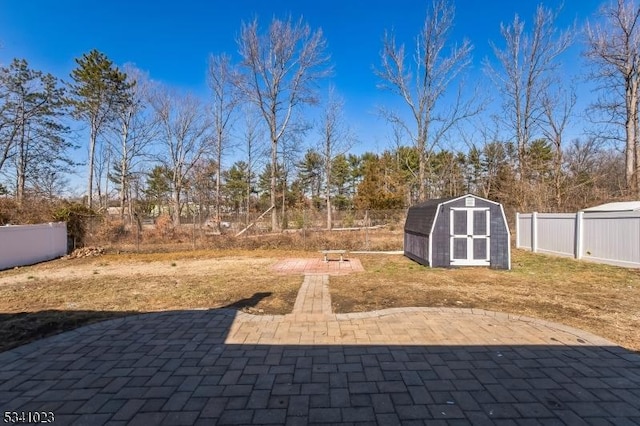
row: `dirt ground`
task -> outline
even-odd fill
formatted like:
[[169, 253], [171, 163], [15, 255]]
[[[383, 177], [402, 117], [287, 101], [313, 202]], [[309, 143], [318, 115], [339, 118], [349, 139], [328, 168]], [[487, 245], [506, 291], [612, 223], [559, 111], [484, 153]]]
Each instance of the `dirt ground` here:
[[[0, 272], [0, 351], [49, 335], [104, 319], [144, 312], [232, 307], [256, 314], [285, 314], [291, 311], [302, 280], [302, 276], [278, 274], [272, 267], [281, 259], [301, 257], [318, 258], [317, 251], [269, 250], [210, 250], [139, 254], [113, 253], [98, 257], [55, 261]], [[343, 276], [332, 276], [330, 282], [333, 310], [337, 312], [353, 312], [412, 306], [445, 306], [478, 308], [518, 314], [559, 322], [586, 330], [609, 339], [629, 349], [640, 351], [640, 271], [541, 255], [515, 250], [513, 254], [513, 271], [502, 271], [483, 268], [437, 269], [426, 268], [399, 255], [357, 255], [366, 271]]]

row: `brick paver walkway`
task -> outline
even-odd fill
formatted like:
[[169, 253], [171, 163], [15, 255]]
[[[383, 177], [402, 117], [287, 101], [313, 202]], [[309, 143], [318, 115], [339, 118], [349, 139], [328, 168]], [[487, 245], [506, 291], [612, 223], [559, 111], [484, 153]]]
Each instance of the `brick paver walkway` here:
[[426, 308], [407, 308], [357, 314], [331, 314], [327, 276], [306, 276], [292, 314], [280, 316], [256, 316], [230, 310], [208, 310], [155, 313], [110, 320], [58, 335], [0, 354], [0, 407], [4, 411], [52, 411], [58, 424], [115, 425], [246, 424], [427, 424], [431, 425], [640, 424], [640, 357], [601, 338], [569, 327], [528, 318], [478, 310]]
[[331, 315], [331, 301], [328, 286], [328, 275], [306, 275], [303, 282], [294, 305], [293, 310], [293, 315], [306, 314], [310, 314]]

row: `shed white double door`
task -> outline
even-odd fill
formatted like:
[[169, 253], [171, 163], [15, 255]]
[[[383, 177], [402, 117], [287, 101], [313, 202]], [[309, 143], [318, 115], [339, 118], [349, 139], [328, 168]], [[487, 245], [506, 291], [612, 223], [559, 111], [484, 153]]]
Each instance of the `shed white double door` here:
[[488, 208], [469, 207], [457, 208], [453, 207], [450, 211], [450, 261], [451, 265], [480, 266], [485, 266], [490, 265], [490, 212]]

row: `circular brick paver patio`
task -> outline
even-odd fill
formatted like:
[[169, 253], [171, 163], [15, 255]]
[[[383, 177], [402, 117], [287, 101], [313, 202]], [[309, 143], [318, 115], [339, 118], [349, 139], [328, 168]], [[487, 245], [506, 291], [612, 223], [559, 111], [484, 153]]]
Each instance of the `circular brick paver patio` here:
[[304, 424], [314, 423], [427, 424], [640, 424], [640, 356], [599, 337], [569, 327], [533, 319], [478, 310], [419, 308], [394, 309], [358, 314], [331, 314], [327, 276], [306, 276], [292, 314], [281, 316], [255, 316], [230, 310], [182, 311], [146, 314], [102, 322], [42, 340], [0, 354], [0, 406], [3, 411], [49, 411], [55, 414], [56, 424]]

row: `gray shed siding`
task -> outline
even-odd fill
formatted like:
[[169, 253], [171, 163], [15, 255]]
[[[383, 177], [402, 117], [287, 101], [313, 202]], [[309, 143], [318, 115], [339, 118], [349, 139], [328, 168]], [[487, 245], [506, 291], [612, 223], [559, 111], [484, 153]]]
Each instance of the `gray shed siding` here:
[[404, 233], [404, 241], [405, 255], [415, 261], [424, 265], [429, 265], [429, 239], [428, 235], [422, 235], [407, 231]]
[[[451, 247], [450, 224], [450, 214], [451, 208], [466, 208], [465, 199], [469, 196], [464, 196], [459, 198], [439, 200], [441, 204], [439, 208], [426, 212], [430, 215], [436, 213], [432, 216], [433, 232], [429, 235], [430, 229], [421, 230], [417, 233], [416, 224], [415, 214], [420, 210], [420, 206], [408, 214], [413, 213], [410, 230], [405, 229], [405, 255], [410, 258], [422, 264], [437, 267], [451, 267], [450, 251]], [[507, 224], [501, 205], [472, 195], [475, 200], [475, 208], [487, 208], [490, 214], [489, 229], [490, 264], [491, 268], [510, 269], [510, 238]], [[485, 251], [485, 247], [478, 243], [472, 248], [477, 255]], [[429, 265], [429, 236], [432, 240], [431, 264]], [[466, 250], [466, 247], [459, 246], [457, 250]]]

